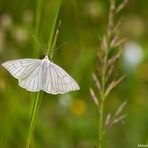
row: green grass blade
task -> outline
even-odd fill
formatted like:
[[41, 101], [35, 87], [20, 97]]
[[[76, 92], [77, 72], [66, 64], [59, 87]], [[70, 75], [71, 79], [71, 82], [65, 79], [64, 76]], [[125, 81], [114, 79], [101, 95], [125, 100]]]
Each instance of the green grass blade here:
[[[30, 146], [31, 138], [35, 124], [36, 119], [39, 111], [39, 109], [43, 95], [43, 92], [38, 92], [35, 98], [35, 99], [32, 111], [31, 119], [28, 135], [27, 137], [26, 148], [29, 148]], [[51, 26], [49, 34], [48, 44], [47, 55], [49, 54], [52, 47], [54, 46], [57, 39], [57, 34], [56, 37], [54, 39], [55, 40], [52, 44], [53, 39], [55, 30], [56, 23], [59, 11], [61, 3], [61, 0], [56, 0], [54, 4], [54, 14], [52, 19]], [[41, 0], [38, 0], [37, 3], [37, 14], [36, 23], [35, 32], [35, 36], [37, 36], [39, 32], [40, 17], [41, 11]], [[39, 51], [37, 49], [35, 45], [34, 48], [35, 46], [34, 51], [34, 55], [36, 58], [39, 54]]]
[[46, 54], [49, 55], [51, 49], [53, 37], [54, 36], [55, 28], [58, 16], [59, 11], [61, 4], [61, 0], [57, 0], [55, 1], [54, 10], [54, 16], [51, 23], [51, 26], [49, 34], [48, 44], [48, 48]]
[[32, 133], [34, 128], [35, 123], [39, 110], [39, 109], [43, 95], [43, 92], [38, 92], [35, 98], [35, 99], [32, 111], [31, 119], [28, 135], [27, 137], [26, 148], [29, 148], [31, 140]]

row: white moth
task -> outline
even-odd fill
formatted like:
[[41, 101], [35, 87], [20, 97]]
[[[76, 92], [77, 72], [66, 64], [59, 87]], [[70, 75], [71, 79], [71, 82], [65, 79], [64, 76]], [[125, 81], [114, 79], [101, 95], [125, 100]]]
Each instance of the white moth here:
[[19, 85], [20, 87], [24, 88], [29, 91], [36, 92], [42, 90], [48, 93], [53, 94], [63, 94], [68, 92], [71, 91], [79, 90], [80, 89], [78, 84], [77, 83], [69, 74], [65, 72], [62, 68], [50, 61], [49, 62], [48, 56], [45, 56], [45, 58], [41, 60], [39, 59], [22, 59], [6, 61], [1, 65], [8, 70], [11, 74], [13, 76], [17, 79], [18, 79]]

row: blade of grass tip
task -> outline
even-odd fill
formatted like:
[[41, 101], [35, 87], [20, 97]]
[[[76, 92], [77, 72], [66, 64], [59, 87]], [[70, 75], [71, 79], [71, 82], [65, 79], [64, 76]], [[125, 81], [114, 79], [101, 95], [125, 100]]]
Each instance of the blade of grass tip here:
[[[36, 21], [35, 25], [36, 23], [34, 33], [35, 37], [37, 37], [38, 36], [40, 23], [41, 17], [41, 10], [42, 6], [41, 3], [42, 1], [41, 0], [37, 0], [36, 7]], [[34, 42], [33, 56], [36, 57], [40, 56], [39, 55], [39, 49]]]
[[61, 5], [61, 0], [56, 0], [55, 3], [54, 15], [53, 19], [51, 23], [51, 28], [49, 34], [48, 44], [48, 48], [46, 54], [49, 55], [51, 49], [53, 37], [54, 36], [55, 28], [58, 16], [60, 7]]
[[34, 128], [35, 123], [39, 110], [39, 109], [43, 95], [43, 92], [38, 92], [36, 95], [33, 107], [32, 112], [30, 124], [29, 130], [26, 143], [26, 148], [29, 148], [31, 140], [32, 133]]
[[59, 28], [61, 23], [61, 19], [59, 22], [59, 24], [56, 31], [54, 39], [52, 44], [51, 49], [49, 53], [50, 58], [51, 60], [54, 54], [55, 49], [53, 48], [55, 48], [58, 37], [59, 33]]

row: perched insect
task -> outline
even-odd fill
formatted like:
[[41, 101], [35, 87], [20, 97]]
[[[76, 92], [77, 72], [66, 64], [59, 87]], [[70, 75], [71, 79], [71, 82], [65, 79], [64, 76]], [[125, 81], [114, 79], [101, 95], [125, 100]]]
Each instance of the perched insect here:
[[8, 70], [11, 74], [13, 76], [17, 79], [18, 79], [19, 85], [20, 87], [24, 88], [29, 91], [36, 92], [42, 90], [48, 93], [53, 94], [63, 94], [68, 92], [71, 91], [79, 90], [80, 89], [79, 86], [75, 80], [66, 72], [60, 67], [52, 62], [48, 59], [48, 56], [45, 56], [45, 58], [41, 60], [39, 59], [22, 59], [6, 61], [1, 65]]

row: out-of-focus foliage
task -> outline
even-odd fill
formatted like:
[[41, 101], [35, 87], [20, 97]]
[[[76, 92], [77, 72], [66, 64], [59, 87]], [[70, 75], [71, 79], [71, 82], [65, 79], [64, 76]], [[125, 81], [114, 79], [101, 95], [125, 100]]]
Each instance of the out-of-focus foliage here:
[[[95, 68], [96, 53], [99, 42], [99, 38], [105, 31], [107, 25], [109, 4], [109, 0], [80, 0], [63, 0], [59, 18], [61, 21], [60, 35], [58, 39], [57, 49], [55, 53], [53, 61], [69, 72], [80, 84], [82, 90], [63, 95], [53, 95], [45, 94], [43, 98], [38, 119], [36, 125], [32, 139], [32, 148], [38, 148], [42, 147], [49, 148], [89, 148], [94, 146], [97, 142], [98, 119], [96, 113], [96, 108], [92, 101], [88, 89], [92, 86], [91, 75]], [[148, 144], [148, 75], [148, 44], [147, 40], [148, 36], [148, 32], [147, 27], [148, 23], [147, 18], [148, 1], [131, 0], [127, 8], [122, 12], [125, 19], [124, 25], [121, 29], [123, 36], [127, 37], [128, 41], [123, 49], [123, 57], [120, 61], [117, 72], [127, 74], [126, 78], [118, 88], [110, 95], [106, 105], [106, 112], [114, 113], [117, 107], [123, 100], [127, 99], [128, 103], [126, 110], [127, 117], [125, 120], [125, 124], [116, 126], [111, 129], [106, 138], [106, 147], [113, 148], [135, 148], [139, 143]], [[17, 81], [5, 70], [1, 66], [0, 71], [0, 148], [17, 148], [24, 147], [28, 130], [31, 111], [33, 103], [34, 93], [28, 92], [17, 85]], [[33, 57], [33, 50], [34, 40], [32, 36], [34, 32], [35, 13], [36, 1], [32, 0], [21, 1], [15, 0], [11, 1], [5, 0], [0, 1], [0, 62], [12, 59], [20, 58]], [[40, 35], [38, 39], [43, 48], [40, 53], [42, 57], [47, 47], [47, 34], [50, 23], [48, 6], [52, 1], [42, 0], [42, 13], [40, 29]]]

